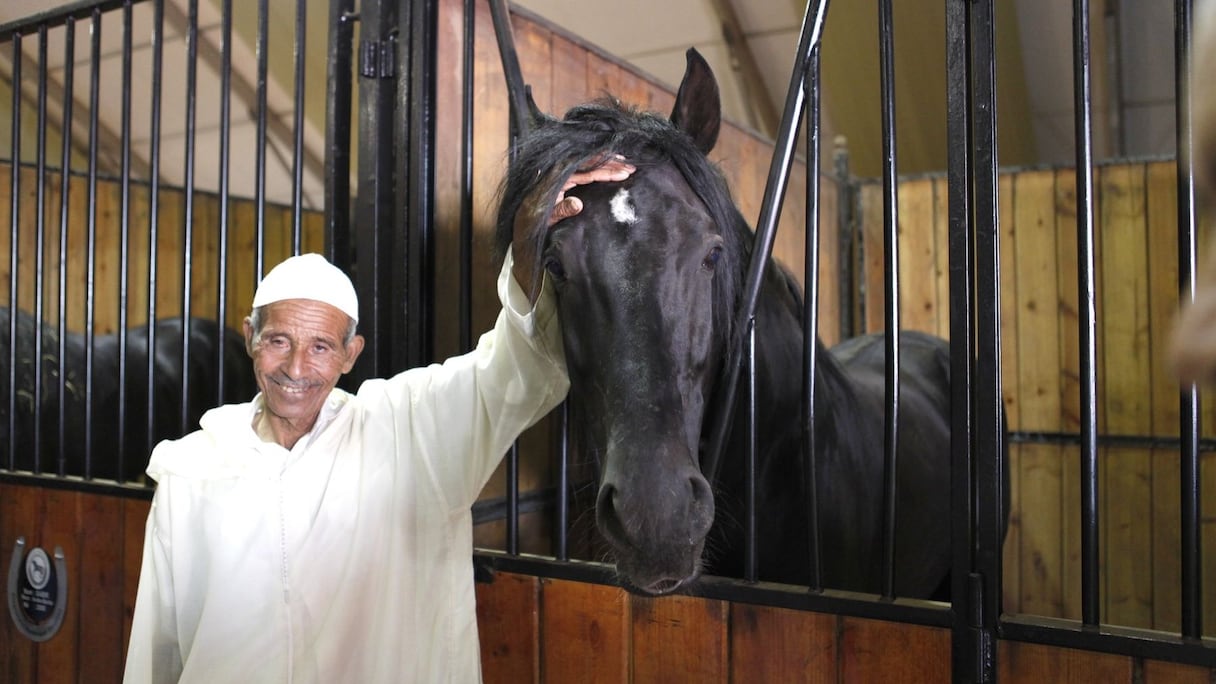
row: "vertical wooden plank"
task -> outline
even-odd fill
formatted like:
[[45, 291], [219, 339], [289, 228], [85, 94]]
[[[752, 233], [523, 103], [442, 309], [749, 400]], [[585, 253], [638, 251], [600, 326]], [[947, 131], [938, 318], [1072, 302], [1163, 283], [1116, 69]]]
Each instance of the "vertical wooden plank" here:
[[122, 678], [123, 651], [123, 587], [123, 536], [119, 533], [123, 528], [123, 499], [97, 494], [81, 494], [79, 501], [79, 529], [80, 553], [77, 562], [80, 566], [75, 605], [79, 606], [80, 623], [79, 638], [79, 671], [98, 681], [118, 681]]
[[931, 177], [905, 181], [899, 184], [898, 201], [899, 273], [901, 325], [903, 329], [935, 333], [937, 322], [937, 292], [935, 279], [925, 276], [933, 273], [936, 249], [933, 230], [933, 211], [934, 207], [933, 182]]
[[836, 632], [839, 618], [833, 615], [737, 603], [730, 606], [730, 682], [794, 682], [830, 684], [838, 681]]
[[[1057, 240], [1055, 251], [1057, 267], [1059, 334], [1061, 424], [1065, 431], [1075, 433], [1080, 429], [1080, 372], [1078, 274], [1076, 176], [1072, 170], [1057, 170], [1055, 174], [1055, 189], [1054, 204]], [[1062, 592], [1064, 596], [1063, 617], [1076, 620], [1081, 618], [1080, 505], [1080, 468], [1079, 447], [1070, 446], [1062, 448], [1061, 480], [1061, 525], [1063, 549]]]
[[122, 522], [121, 533], [122, 555], [122, 643], [123, 663], [128, 647], [141, 568], [146, 522], [151, 506], [149, 501], [130, 499], [124, 499], [122, 506]]
[[841, 682], [898, 682], [910, 684], [950, 681], [951, 676], [951, 638], [949, 630], [936, 628], [874, 620], [844, 617], [840, 647]]
[[[1021, 425], [1020, 408], [1021, 394], [1010, 390], [1017, 385], [1018, 372], [1021, 362], [1017, 352], [1018, 310], [1018, 293], [1016, 273], [1016, 242], [1017, 222], [1014, 211], [1014, 193], [1013, 175], [1007, 173], [998, 175], [998, 237], [1001, 263], [1000, 280], [1000, 320], [1001, 368], [1003, 387], [1002, 403], [1009, 430], [1019, 430]], [[1009, 526], [1002, 551], [1002, 596], [1013, 593], [1021, 581], [1020, 543], [1021, 521], [1017, 504], [1022, 490], [1019, 465], [1023, 450], [1020, 445], [1009, 444], [1009, 461], [1006, 465], [1006, 472], [1010, 483]], [[939, 243], [948, 251], [948, 241]]]
[[1133, 663], [1130, 657], [1011, 641], [1001, 641], [998, 647], [998, 680], [1003, 684], [1041, 684], [1045, 682], [1100, 682], [1104, 684], [1132, 683]]
[[[43, 502], [41, 489], [27, 486], [0, 483], [0, 555], [4, 560], [4, 574], [7, 582], [7, 563], [20, 536], [25, 538], [27, 552], [32, 546], [41, 545], [40, 532]], [[34, 682], [36, 678], [36, 647], [34, 643], [18, 632], [9, 615], [6, 602], [0, 625], [0, 682]]]
[[[1053, 253], [1057, 240], [1054, 206], [1055, 174], [1049, 171], [1019, 173], [1014, 181], [1013, 210], [1015, 226], [1013, 258], [1004, 265], [1016, 279], [1016, 334], [1009, 352], [1017, 355], [1017, 376], [1011, 385], [1019, 398], [1017, 415], [1019, 430], [1047, 432], [1062, 432], [1058, 310], [1055, 304], [1059, 287], [1056, 264], [1041, 255]], [[1018, 449], [1019, 500], [1015, 506], [1020, 542], [1018, 576], [1021, 582], [1017, 609], [1022, 612], [1048, 616], [1063, 615], [1062, 556], [1062, 496], [1061, 447], [1051, 445], [1023, 444]]]
[[[820, 291], [819, 307], [820, 317], [820, 336], [826, 345], [830, 346], [841, 341], [840, 328], [840, 292], [843, 285], [839, 275], [842, 256], [840, 252], [840, 227], [838, 223], [839, 205], [841, 194], [833, 176], [820, 173], [818, 177], [820, 185], [820, 239], [818, 247], [820, 258], [820, 269], [818, 275]], [[795, 228], [793, 221], [784, 224], [787, 230]], [[810, 208], [802, 207], [802, 214], [806, 215]]]
[[633, 682], [722, 682], [727, 678], [727, 603], [720, 601], [684, 596], [653, 598], [633, 596], [632, 603]]
[[860, 278], [863, 288], [862, 302], [864, 307], [864, 314], [859, 321], [862, 325], [862, 332], [881, 332], [885, 327], [884, 298], [883, 201], [881, 184], [866, 181], [858, 186], [858, 235], [863, 251]]
[[478, 582], [475, 587], [483, 679], [485, 683], [519, 684], [539, 681], [538, 654], [539, 647], [538, 632], [539, 588], [537, 578], [507, 573], [496, 573], [492, 582], [486, 583]]
[[[1151, 350], [1149, 346], [1147, 237], [1145, 233], [1144, 170], [1142, 166], [1110, 166], [1102, 169], [1100, 204], [1103, 238], [1101, 266], [1103, 270], [1101, 296], [1104, 314], [1100, 320], [1103, 373], [1101, 394], [1106, 414], [1106, 432], [1121, 435], [1143, 435], [1151, 431]], [[1148, 628], [1152, 620], [1152, 592], [1151, 468], [1149, 451], [1141, 449], [1104, 449], [1102, 480], [1105, 484], [1102, 508], [1105, 545], [1102, 553], [1107, 571], [1105, 622]]]
[[[1148, 235], [1149, 295], [1150, 364], [1148, 369], [1151, 374], [1151, 433], [1160, 436], [1177, 436], [1179, 432], [1180, 408], [1179, 404], [1180, 388], [1169, 374], [1164, 361], [1169, 342], [1168, 337], [1178, 305], [1178, 246], [1176, 240], [1166, 238], [1177, 234], [1176, 165], [1168, 162], [1147, 164], [1146, 230]], [[1163, 448], [1150, 450], [1151, 476], [1152, 579], [1152, 628], [1177, 632], [1181, 628], [1180, 465], [1178, 448]]]
[[557, 684], [567, 682], [594, 683], [629, 682], [630, 624], [628, 593], [616, 587], [543, 578], [541, 585], [543, 607], [540, 624], [542, 681]]
[[45, 501], [39, 535], [32, 546], [40, 546], [53, 558], [56, 548], [62, 548], [66, 564], [68, 588], [67, 609], [59, 632], [52, 638], [39, 644], [37, 650], [38, 682], [46, 683], [75, 681], [80, 664], [78, 659], [81, 591], [81, 547], [78, 537], [78, 503], [81, 493], [57, 489], [46, 489], [41, 492]]
[[571, 107], [587, 100], [589, 96], [589, 86], [587, 80], [587, 55], [585, 50], [560, 34], [554, 34], [551, 41], [552, 58], [552, 78], [551, 105], [553, 114], [560, 118]]
[[948, 179], [943, 176], [935, 176], [933, 184], [934, 192], [934, 231], [936, 248], [934, 267], [934, 277], [936, 284], [938, 306], [937, 308], [936, 335], [949, 340], [950, 327], [949, 320], [950, 283], [949, 278], [949, 232]]

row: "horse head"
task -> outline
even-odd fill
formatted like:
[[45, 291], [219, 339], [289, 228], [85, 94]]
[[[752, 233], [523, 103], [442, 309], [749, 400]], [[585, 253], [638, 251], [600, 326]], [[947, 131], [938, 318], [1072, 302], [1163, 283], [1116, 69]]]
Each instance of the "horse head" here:
[[569, 192], [583, 201], [584, 211], [546, 231], [538, 227], [539, 269], [544, 269], [557, 297], [581, 450], [600, 465], [595, 521], [614, 554], [618, 571], [631, 587], [650, 594], [669, 593], [699, 575], [705, 538], [714, 520], [714, 492], [699, 468], [702, 427], [721, 368], [747, 257], [747, 227], [731, 200], [724, 180], [706, 156], [716, 141], [721, 118], [717, 84], [703, 57], [690, 49], [687, 69], [670, 118], [626, 108], [611, 100], [576, 106], [560, 121], [537, 116], [533, 132], [521, 142], [504, 188], [499, 217], [500, 246], [509, 239], [511, 223], [525, 194], [557, 190], [546, 187], [607, 154], [623, 154], [638, 170], [626, 181], [581, 186]]

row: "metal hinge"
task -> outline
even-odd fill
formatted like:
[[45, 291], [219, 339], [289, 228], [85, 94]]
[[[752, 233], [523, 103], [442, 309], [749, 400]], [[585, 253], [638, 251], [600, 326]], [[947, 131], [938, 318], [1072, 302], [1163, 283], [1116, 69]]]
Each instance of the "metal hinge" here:
[[970, 595], [971, 607], [969, 624], [972, 634], [972, 641], [975, 649], [973, 654], [975, 667], [972, 681], [982, 683], [994, 681], [994, 676], [996, 665], [995, 659], [994, 636], [991, 631], [985, 628], [984, 621], [984, 587], [983, 576], [978, 573], [972, 573], [968, 578], [968, 586]]
[[367, 78], [391, 78], [395, 76], [396, 56], [396, 41], [394, 35], [384, 40], [361, 40], [360, 45], [360, 76]]

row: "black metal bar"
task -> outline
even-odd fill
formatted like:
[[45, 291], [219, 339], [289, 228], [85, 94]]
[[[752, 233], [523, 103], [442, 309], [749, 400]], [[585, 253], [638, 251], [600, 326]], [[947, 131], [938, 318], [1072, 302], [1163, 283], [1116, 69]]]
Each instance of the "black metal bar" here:
[[355, 199], [357, 219], [353, 225], [354, 280], [360, 303], [360, 326], [367, 344], [350, 376], [352, 381], [385, 376], [391, 367], [387, 340], [391, 339], [389, 326], [391, 273], [390, 264], [395, 242], [397, 178], [396, 147], [394, 143], [396, 100], [396, 80], [389, 78], [383, 65], [395, 70], [396, 60], [390, 56], [397, 46], [397, 3], [364, 3], [360, 11], [358, 159], [358, 193]]
[[305, 82], [306, 29], [307, 5], [306, 0], [297, 0], [294, 44], [294, 113], [292, 175], [292, 255], [300, 254], [302, 246], [302, 205], [304, 161], [304, 137], [305, 115], [304, 106]]
[[[43, 406], [43, 380], [42, 361], [44, 348], [43, 329], [45, 287], [44, 283], [45, 265], [46, 218], [45, 214], [46, 192], [47, 78], [47, 27], [44, 23], [39, 29], [37, 117], [36, 190], [35, 283], [34, 323], [33, 407]], [[42, 411], [35, 409], [33, 425], [33, 472], [39, 475], [42, 471], [42, 428], [43, 420]]]
[[1216, 639], [1190, 639], [1152, 630], [1108, 625], [1090, 626], [1076, 621], [1036, 616], [1017, 615], [1006, 618], [1001, 629], [1003, 639], [1033, 643], [1195, 665], [1211, 668], [1216, 667]]
[[997, 116], [996, 96], [995, 1], [973, 3], [971, 28], [973, 109], [972, 147], [975, 299], [975, 351], [973, 436], [974, 553], [969, 612], [984, 635], [984, 650], [977, 655], [977, 665], [985, 682], [995, 678], [996, 641], [992, 638], [1001, 617], [1002, 573], [1001, 553], [1005, 527], [1004, 422], [1001, 369], [1000, 229], [999, 224]]
[[58, 243], [57, 332], [57, 379], [56, 386], [58, 410], [57, 414], [57, 474], [62, 477], [67, 471], [67, 412], [66, 405], [67, 387], [66, 337], [68, 333], [67, 320], [67, 284], [68, 242], [70, 238], [70, 206], [72, 125], [74, 104], [75, 40], [75, 19], [69, 16], [64, 24], [65, 34], [64, 94], [62, 115]]
[[[1179, 278], [1182, 303], [1194, 302], [1197, 271], [1197, 245], [1194, 164], [1193, 155], [1186, 152], [1193, 149], [1191, 82], [1193, 70], [1193, 60], [1191, 52], [1193, 19], [1191, 0], [1175, 0], [1175, 92], [1177, 193]], [[1198, 386], [1192, 385], [1182, 388], [1180, 396], [1180, 457], [1181, 633], [1183, 637], [1196, 639], [1202, 636], [1202, 576], [1200, 454], [1200, 431], [1201, 401]]]
[[563, 428], [568, 424], [569, 402], [563, 401], [555, 414], [558, 418], [557, 441], [557, 476], [556, 511], [554, 529], [554, 555], [557, 560], [569, 560], [568, 540], [569, 534], [569, 498], [570, 488], [569, 465], [570, 461], [569, 444], [569, 431]]
[[[404, 320], [392, 319], [400, 334], [395, 339], [405, 341], [405, 357], [395, 359], [392, 370], [424, 365], [434, 360], [434, 305], [435, 237], [434, 206], [435, 184], [435, 115], [437, 82], [438, 0], [409, 0], [409, 13], [399, 16], [401, 35], [408, 36], [408, 48], [398, 54], [398, 93], [407, 93], [408, 100], [401, 104], [397, 114], [408, 116], [406, 125], [397, 128], [407, 134], [396, 139], [398, 175], [406, 184], [405, 203], [398, 203], [398, 226], [406, 226], [405, 241], [396, 240], [397, 248], [404, 242], [404, 283], [400, 277], [400, 268], [394, 269], [394, 288], [405, 288], [397, 301], [407, 303]], [[395, 355], [400, 356], [402, 344], [394, 345]]]
[[463, 8], [461, 135], [460, 176], [461, 180], [459, 240], [459, 349], [462, 353], [471, 350], [473, 341], [472, 324], [472, 274], [473, 240], [474, 129], [474, 96], [476, 28], [476, 0], [464, 0]]
[[21, 34], [13, 34], [12, 39], [11, 127], [10, 136], [10, 148], [12, 152], [12, 165], [10, 177], [9, 294], [8, 309], [8, 346], [9, 352], [7, 410], [7, 460], [9, 469], [13, 471], [16, 467], [17, 354], [18, 350], [17, 317], [19, 286], [18, 261], [20, 229], [20, 178], [22, 174], [21, 162], [22, 90], [22, 66], [23, 62], [22, 39]]
[[952, 614], [952, 670], [956, 681], [981, 680], [986, 676], [985, 657], [994, 637], [974, 615], [969, 578], [974, 568], [974, 536], [975, 502], [972, 496], [974, 427], [972, 395], [973, 388], [975, 307], [973, 278], [975, 261], [971, 229], [973, 168], [970, 152], [972, 147], [971, 76], [971, 3], [963, 0], [946, 2], [946, 38], [948, 163], [949, 321], [951, 365], [951, 520], [952, 557], [951, 582]]
[[1098, 472], [1097, 450], [1096, 309], [1094, 250], [1092, 126], [1091, 121], [1089, 0], [1073, 0], [1073, 60], [1076, 173], [1079, 347], [1080, 361], [1080, 428], [1082, 436], [1081, 468], [1082, 506], [1081, 553], [1082, 559], [1081, 598], [1083, 620], [1086, 625], [1097, 625], [1099, 621], [1099, 525], [1097, 480]]
[[898, 459], [898, 435], [900, 392], [899, 363], [900, 303], [898, 225], [898, 190], [896, 148], [894, 88], [894, 30], [891, 0], [879, 0], [879, 42], [883, 167], [884, 265], [885, 356], [883, 496], [882, 505], [883, 571], [882, 596], [889, 598], [895, 596], [896, 490]]
[[155, 417], [157, 409], [155, 398], [156, 367], [155, 363], [158, 266], [160, 165], [162, 89], [163, 82], [164, 0], [154, 0], [153, 47], [151, 88], [149, 209], [148, 230], [147, 320], [146, 389], [147, 420], [146, 427], [146, 444], [151, 448], [155, 439]]
[[758, 438], [757, 425], [756, 379], [757, 375], [756, 356], [756, 341], [755, 318], [748, 321], [747, 347], [745, 359], [747, 368], [744, 399], [746, 408], [745, 487], [746, 494], [745, 517], [744, 579], [753, 582], [758, 581], [757, 516], [757, 442]]
[[[816, 404], [815, 380], [818, 370], [820, 278], [820, 223], [821, 107], [820, 50], [814, 46], [809, 64], [809, 77], [805, 84], [808, 103], [806, 127], [806, 202], [804, 260], [804, 277], [805, 289], [803, 319], [804, 323], [801, 428], [804, 497], [807, 517], [808, 545], [808, 586], [813, 591], [823, 590], [817, 473], [818, 457], [815, 438]], [[841, 279], [841, 291], [848, 289], [848, 281]], [[847, 254], [847, 248], [841, 247], [841, 254]], [[842, 255], [841, 262], [848, 261]]]
[[[182, 231], [182, 281], [181, 319], [182, 333], [180, 352], [181, 384], [179, 388], [179, 425], [182, 435], [190, 431], [190, 362], [192, 305], [194, 212], [197, 96], [198, 28], [198, 0], [188, 0], [188, 25], [187, 30], [184, 173], [184, 211]], [[223, 347], [222, 334], [216, 347]]]
[[513, 125], [512, 130], [515, 135], [522, 136], [526, 135], [531, 125], [530, 111], [527, 102], [527, 92], [514, 42], [510, 21], [510, 15], [506, 0], [488, 0], [492, 23], [496, 36], [507, 87], [509, 104]]
[[131, 212], [130, 192], [131, 183], [132, 43], [132, 0], [127, 0], [123, 7], [122, 70], [122, 103], [120, 140], [121, 144], [120, 210], [119, 278], [118, 283], [118, 379], [117, 410], [118, 414], [117, 465], [118, 481], [125, 480], [125, 471], [127, 441], [128, 355], [129, 291]]
[[224, 342], [228, 308], [228, 290], [227, 285], [230, 227], [231, 94], [232, 30], [232, 0], [221, 0], [221, 19], [220, 120], [219, 170], [219, 202], [216, 286], [217, 303], [216, 320], [218, 324], [217, 328], [215, 377], [217, 392], [216, 400], [219, 405], [226, 403], [227, 395], [226, 376], [227, 346]]
[[766, 182], [760, 217], [757, 224], [755, 241], [726, 362], [727, 373], [722, 386], [723, 398], [703, 460], [702, 471], [712, 484], [716, 479], [733, 413], [748, 321], [755, 315], [763, 273], [770, 258], [782, 202], [794, 157], [798, 124], [802, 114], [806, 68], [813, 49], [819, 42], [828, 5], [828, 0], [818, 0], [807, 5], [778, 135]]
[[[702, 576], [692, 590], [696, 597], [784, 608], [947, 628], [950, 623], [950, 613], [943, 604], [922, 600], [901, 598], [893, 601], [880, 601], [876, 595], [830, 590], [818, 593], [806, 591], [806, 587], [765, 582], [748, 582], [731, 578]], [[540, 556], [513, 554], [498, 551], [478, 549], [474, 555], [474, 564], [484, 570], [510, 572], [621, 587], [619, 575], [611, 564], [585, 561], [560, 562]]]
[[89, 120], [88, 167], [87, 172], [87, 220], [86, 235], [87, 245], [85, 327], [85, 401], [83, 463], [84, 480], [92, 479], [92, 466], [94, 423], [94, 348], [96, 317], [96, 291], [95, 287], [97, 238], [97, 206], [99, 107], [102, 16], [100, 8], [94, 8], [91, 20]]
[[265, 270], [265, 206], [268, 101], [268, 55], [269, 49], [268, 0], [258, 0], [258, 13], [256, 41], [257, 75], [257, 96], [255, 146], [255, 184], [254, 193], [255, 215], [255, 235], [254, 282], [259, 283]]
[[331, 261], [348, 274], [351, 270], [350, 220], [351, 216], [350, 175], [353, 70], [354, 0], [336, 0], [330, 4], [328, 58], [325, 177], [325, 225], [326, 253]]
[[520, 509], [519, 476], [519, 461], [518, 444], [514, 443], [511, 447], [506, 457], [507, 466], [506, 471], [507, 506], [506, 531], [506, 552], [512, 555], [519, 555], [519, 525]]

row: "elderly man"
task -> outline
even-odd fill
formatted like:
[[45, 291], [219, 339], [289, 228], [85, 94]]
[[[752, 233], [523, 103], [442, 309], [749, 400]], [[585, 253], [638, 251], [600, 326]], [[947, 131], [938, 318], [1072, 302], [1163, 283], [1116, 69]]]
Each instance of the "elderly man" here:
[[[531, 249], [517, 240], [497, 280], [503, 311], [472, 353], [386, 379], [365, 381], [354, 396], [334, 387], [362, 351], [356, 294], [348, 277], [317, 254], [292, 257], [272, 269], [259, 285], [243, 328], [260, 392], [252, 402], [215, 408], [202, 418], [200, 430], [154, 449], [147, 472], [158, 483], [146, 529], [144, 554], [125, 675], [128, 682], [476, 682], [480, 677], [471, 558], [471, 505], [513, 439], [561, 400], [568, 386], [552, 295], [543, 286], [530, 302]], [[567, 185], [625, 179], [634, 169], [618, 159], [576, 176]], [[578, 199], [559, 196], [550, 223], [580, 211]], [[533, 201], [519, 223], [544, 219]]]

